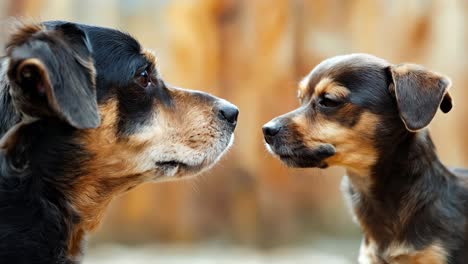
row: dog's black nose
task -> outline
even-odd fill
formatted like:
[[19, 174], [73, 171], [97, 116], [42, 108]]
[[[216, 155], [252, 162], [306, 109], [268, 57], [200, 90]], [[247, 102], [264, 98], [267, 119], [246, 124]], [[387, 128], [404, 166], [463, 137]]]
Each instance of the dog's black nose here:
[[271, 144], [272, 142], [273, 137], [277, 135], [281, 129], [281, 126], [276, 123], [270, 122], [265, 125], [262, 128], [265, 140], [267, 143]]
[[234, 105], [228, 102], [223, 102], [219, 107], [219, 113], [221, 118], [225, 120], [234, 125], [236, 125], [239, 112], [238, 108]]

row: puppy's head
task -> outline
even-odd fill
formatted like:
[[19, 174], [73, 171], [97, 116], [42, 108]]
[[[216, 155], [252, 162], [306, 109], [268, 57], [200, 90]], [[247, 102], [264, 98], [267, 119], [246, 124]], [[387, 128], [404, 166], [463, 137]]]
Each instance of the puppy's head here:
[[363, 54], [353, 54], [327, 59], [314, 68], [309, 75], [300, 82], [298, 93], [300, 107], [293, 111], [273, 119], [263, 127], [264, 136], [269, 150], [289, 166], [300, 167], [318, 167], [323, 168], [333, 165], [343, 166], [359, 174], [367, 174], [386, 147], [397, 142], [402, 137], [422, 129], [428, 125], [439, 107], [444, 112], [449, 112], [452, 106], [450, 97], [447, 91], [450, 86], [450, 79], [425, 69], [420, 66], [408, 64], [394, 65], [376, 57]]
[[[18, 29], [7, 46], [7, 54], [3, 67], [7, 69], [9, 88], [12, 104], [22, 123], [35, 123], [37, 137], [57, 137], [49, 141], [41, 138], [33, 144], [44, 149], [42, 155], [55, 154], [64, 161], [64, 171], [80, 170], [79, 174], [92, 175], [94, 181], [105, 182], [105, 178], [114, 179], [129, 177], [137, 178], [141, 181], [198, 174], [213, 165], [231, 144], [238, 113], [237, 108], [228, 102], [205, 93], [174, 87], [164, 82], [157, 69], [155, 56], [149, 51], [143, 49], [137, 41], [127, 34], [112, 29], [61, 22], [48, 22], [38, 25], [25, 25]], [[66, 141], [66, 146], [50, 146], [62, 144]]]

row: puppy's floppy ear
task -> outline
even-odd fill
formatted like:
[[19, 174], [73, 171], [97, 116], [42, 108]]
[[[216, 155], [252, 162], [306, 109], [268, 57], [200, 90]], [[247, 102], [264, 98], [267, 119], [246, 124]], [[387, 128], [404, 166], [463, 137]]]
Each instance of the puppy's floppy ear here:
[[[79, 129], [94, 128], [100, 124], [95, 87], [95, 71], [91, 55], [91, 48], [85, 33], [73, 23], [66, 23], [57, 26], [51, 30], [35, 25], [24, 26], [13, 36], [7, 47], [7, 53], [10, 59], [10, 66], [8, 72], [9, 79], [20, 88], [22, 93], [27, 95], [27, 103], [37, 103], [41, 97], [47, 98], [48, 105], [54, 113], [71, 125]], [[36, 113], [27, 113], [32, 116], [40, 115]]]
[[411, 64], [391, 65], [390, 69], [393, 81], [393, 87], [397, 102], [401, 118], [409, 131], [416, 131], [425, 127], [430, 123], [439, 107], [445, 113], [449, 112], [452, 107], [452, 100], [448, 92], [451, 85], [450, 79], [433, 72], [429, 71], [418, 65]]

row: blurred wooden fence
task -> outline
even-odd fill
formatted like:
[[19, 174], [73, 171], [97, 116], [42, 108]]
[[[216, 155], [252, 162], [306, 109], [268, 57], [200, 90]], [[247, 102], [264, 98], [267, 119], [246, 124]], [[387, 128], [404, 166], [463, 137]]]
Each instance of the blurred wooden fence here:
[[245, 243], [269, 246], [298, 239], [306, 231], [341, 235], [354, 228], [342, 203], [339, 187], [341, 169], [333, 168], [325, 171], [311, 170], [288, 170], [266, 152], [262, 142], [261, 126], [273, 117], [296, 107], [296, 83], [322, 59], [339, 54], [354, 52], [372, 53], [394, 62], [415, 62], [447, 74], [452, 78], [455, 107], [449, 115], [438, 114], [431, 126], [435, 141], [443, 160], [450, 165], [468, 166], [468, 106], [464, 102], [468, 97], [468, 2], [447, 0], [430, 1], [338, 0], [305, 1], [295, 0], [178, 0], [174, 1], [116, 0], [91, 1], [33, 0], [10, 1], [2, 0], [0, 4], [2, 16], [21, 16], [38, 20], [63, 19], [115, 27], [129, 32], [158, 54], [162, 72], [166, 80], [177, 85], [207, 91], [226, 98], [240, 107], [240, 118], [234, 149], [214, 170], [197, 179], [180, 183], [148, 184], [115, 201], [101, 230], [96, 236], [98, 241], [113, 240], [133, 242], [153, 240], [166, 241], [191, 241], [208, 238], [226, 238]]

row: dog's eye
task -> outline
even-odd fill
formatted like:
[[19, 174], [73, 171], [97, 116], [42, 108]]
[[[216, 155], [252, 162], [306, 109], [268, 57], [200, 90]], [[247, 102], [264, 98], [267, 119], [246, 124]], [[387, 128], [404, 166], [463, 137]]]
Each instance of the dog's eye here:
[[330, 108], [332, 108], [340, 106], [343, 102], [334, 98], [327, 94], [324, 95], [320, 97], [318, 102], [320, 106]]
[[136, 76], [136, 80], [139, 85], [144, 88], [148, 87], [151, 83], [151, 79], [148, 73], [148, 70], [144, 70]]

